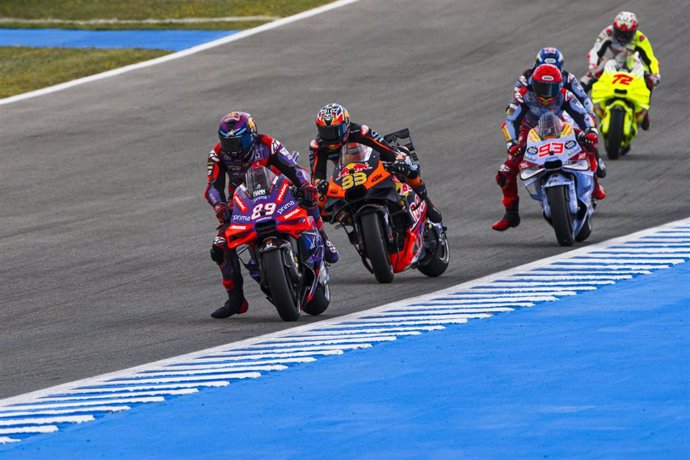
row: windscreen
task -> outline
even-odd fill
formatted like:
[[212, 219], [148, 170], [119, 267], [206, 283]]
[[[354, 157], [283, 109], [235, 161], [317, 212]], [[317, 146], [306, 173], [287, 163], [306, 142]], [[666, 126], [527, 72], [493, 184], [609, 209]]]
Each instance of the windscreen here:
[[268, 196], [275, 176], [270, 170], [264, 167], [250, 167], [245, 176], [245, 186], [250, 197], [255, 198], [261, 196]]
[[341, 149], [341, 157], [340, 161], [342, 166], [345, 166], [351, 163], [363, 162], [369, 159], [371, 149], [361, 144], [357, 143], [349, 143], [344, 145]]
[[541, 116], [538, 123], [538, 128], [539, 134], [542, 139], [556, 138], [560, 137], [562, 130], [562, 123], [560, 119], [552, 112], [548, 112]]

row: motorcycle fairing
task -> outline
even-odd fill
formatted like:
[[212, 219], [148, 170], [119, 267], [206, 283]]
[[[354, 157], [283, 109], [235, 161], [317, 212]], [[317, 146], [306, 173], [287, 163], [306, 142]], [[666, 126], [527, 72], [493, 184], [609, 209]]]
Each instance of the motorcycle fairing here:
[[550, 206], [547, 198], [546, 189], [558, 186], [567, 186], [569, 210], [572, 217], [572, 225], [573, 233], [577, 234], [586, 222], [586, 217], [590, 217], [593, 213], [592, 193], [594, 186], [594, 175], [587, 156], [578, 143], [573, 129], [568, 123], [564, 123], [560, 138], [542, 139], [534, 128], [529, 132], [524, 158], [520, 165], [520, 177], [528, 191], [530, 197], [541, 204], [545, 219], [550, 220], [552, 215]]

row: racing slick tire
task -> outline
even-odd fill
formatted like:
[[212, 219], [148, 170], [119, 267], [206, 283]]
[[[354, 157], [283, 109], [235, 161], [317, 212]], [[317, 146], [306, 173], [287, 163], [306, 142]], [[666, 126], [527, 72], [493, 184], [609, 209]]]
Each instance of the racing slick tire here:
[[388, 251], [385, 242], [385, 238], [381, 227], [381, 223], [377, 213], [368, 213], [361, 216], [361, 229], [362, 237], [368, 258], [371, 264], [376, 280], [380, 283], [391, 283], [394, 278], [394, 272], [388, 257]]
[[623, 134], [625, 115], [624, 111], [619, 108], [613, 108], [611, 115], [611, 119], [609, 125], [608, 135], [605, 144], [608, 159], [614, 160], [618, 159], [621, 151], [621, 145], [623, 141]]
[[297, 301], [297, 294], [290, 280], [290, 277], [285, 259], [285, 252], [282, 250], [273, 250], [263, 254], [263, 265], [265, 266], [266, 276], [271, 299], [280, 317], [284, 321], [296, 321], [300, 315], [300, 310]]
[[546, 188], [547, 199], [551, 209], [551, 222], [555, 232], [558, 243], [562, 246], [572, 246], [574, 241], [572, 230], [572, 226], [567, 197], [568, 192], [566, 186], [562, 185]]

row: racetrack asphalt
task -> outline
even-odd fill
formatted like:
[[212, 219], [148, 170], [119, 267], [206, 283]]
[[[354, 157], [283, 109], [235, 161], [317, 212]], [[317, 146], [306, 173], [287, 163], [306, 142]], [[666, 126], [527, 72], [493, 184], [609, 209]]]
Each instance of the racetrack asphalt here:
[[319, 320], [304, 315], [298, 323], [283, 323], [250, 279], [245, 283], [250, 309], [247, 314], [219, 322], [208, 314], [225, 300], [217, 269], [207, 256], [216, 221], [204, 198], [206, 154], [214, 142], [218, 118], [230, 110], [245, 110], [254, 113], [260, 130], [280, 139], [289, 149], [302, 151], [301, 163], [307, 165], [307, 145], [315, 131], [313, 119], [320, 106], [335, 100], [345, 104], [353, 118], [383, 133], [409, 126], [418, 151], [431, 196], [443, 212], [452, 246], [452, 263], [444, 276], [432, 280], [414, 271], [397, 276], [393, 285], [378, 285], [361, 264], [342, 232], [329, 226], [329, 233], [343, 255], [332, 269], [333, 302], [323, 317], [333, 317], [449, 286], [568, 250], [557, 246], [552, 231], [521, 187], [523, 221], [520, 227], [499, 235], [488, 226], [503, 213], [493, 176], [506, 151], [499, 128], [515, 79], [542, 46], [558, 46], [566, 55], [566, 67], [580, 76], [586, 69], [585, 54], [602, 28], [622, 9], [636, 12], [662, 63], [662, 81], [652, 100], [652, 130], [639, 134], [628, 157], [609, 163], [609, 176], [603, 181], [610, 196], [597, 207], [591, 243], [690, 216], [687, 118], [689, 98], [686, 81], [690, 59], [686, 36], [690, 4], [681, 1], [577, 2], [538, 0], [519, 7], [508, 1], [434, 0], [423, 4], [409, 0], [363, 0], [355, 4], [180, 59], [4, 106], [0, 110], [0, 395], [5, 397]]

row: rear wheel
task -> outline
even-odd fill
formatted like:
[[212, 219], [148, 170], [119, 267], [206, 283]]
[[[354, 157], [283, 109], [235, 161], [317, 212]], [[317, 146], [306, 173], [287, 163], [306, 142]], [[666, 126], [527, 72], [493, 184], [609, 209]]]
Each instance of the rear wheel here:
[[376, 280], [380, 283], [392, 283], [394, 276], [393, 270], [389, 260], [384, 234], [379, 217], [376, 213], [364, 214], [361, 218], [361, 227], [362, 237], [367, 254], [372, 266]]
[[311, 315], [319, 315], [323, 313], [328, 307], [330, 302], [330, 289], [328, 285], [320, 284], [317, 287], [312, 300], [303, 307], [303, 311]]
[[284, 251], [280, 250], [273, 250], [263, 254], [263, 263], [265, 268], [267, 281], [271, 299], [277, 310], [280, 317], [283, 321], [296, 321], [300, 315], [300, 311], [297, 302], [297, 294], [290, 280], [290, 276], [286, 264]]
[[612, 160], [618, 159], [621, 152], [621, 144], [623, 141], [623, 132], [625, 115], [624, 111], [618, 108], [612, 110], [608, 133], [605, 145], [607, 153], [607, 157]]
[[567, 198], [568, 194], [566, 186], [561, 185], [552, 187], [546, 189], [547, 198], [551, 209], [551, 222], [555, 232], [558, 243], [562, 246], [572, 246], [574, 241], [572, 233], [572, 229], [571, 218]]
[[418, 270], [425, 275], [431, 277], [438, 277], [446, 271], [449, 263], [449, 245], [445, 234], [439, 234], [439, 232], [433, 225], [428, 230], [429, 234], [428, 236], [436, 240], [436, 244], [434, 253], [428, 256], [424, 263], [418, 266]]

